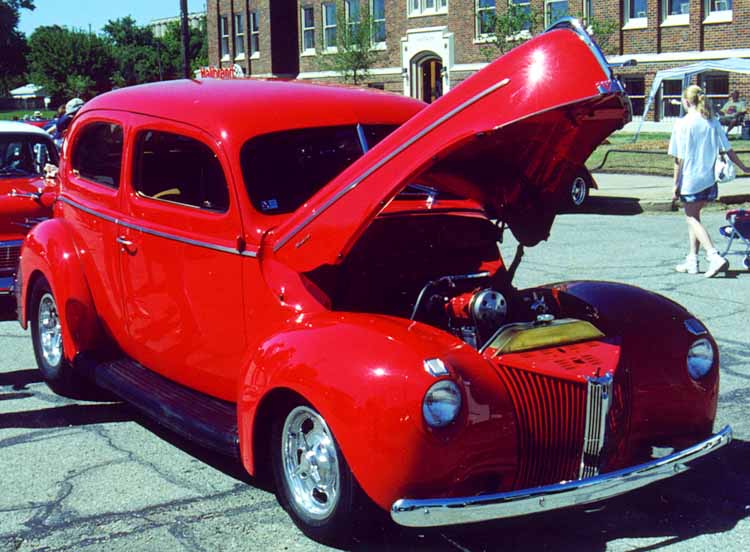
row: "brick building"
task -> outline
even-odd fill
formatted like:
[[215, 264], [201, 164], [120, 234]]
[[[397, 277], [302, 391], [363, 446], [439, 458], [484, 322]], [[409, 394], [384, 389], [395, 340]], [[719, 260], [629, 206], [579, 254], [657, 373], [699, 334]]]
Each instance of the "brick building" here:
[[[355, 18], [360, 6], [367, 4], [373, 25], [373, 48], [377, 53], [377, 61], [370, 73], [368, 85], [406, 94], [429, 101], [450, 89], [486, 64], [490, 55], [499, 55], [490, 46], [486, 33], [487, 21], [512, 3], [543, 18], [542, 28], [559, 17], [569, 15], [601, 22], [599, 40], [612, 63], [635, 59], [638, 65], [618, 70], [633, 100], [635, 113], [641, 112], [656, 71], [705, 60], [733, 57], [750, 58], [750, 0], [338, 0]], [[224, 67], [239, 64], [247, 76], [336, 80], [336, 73], [324, 70], [320, 60], [334, 46], [337, 22], [334, 0], [208, 0], [207, 11], [210, 64]], [[750, 99], [750, 76], [709, 72], [698, 77], [713, 102], [720, 105], [734, 88], [740, 90], [742, 98]], [[680, 109], [671, 103], [680, 93], [680, 81], [665, 81], [650, 118], [662, 120], [676, 116]]]

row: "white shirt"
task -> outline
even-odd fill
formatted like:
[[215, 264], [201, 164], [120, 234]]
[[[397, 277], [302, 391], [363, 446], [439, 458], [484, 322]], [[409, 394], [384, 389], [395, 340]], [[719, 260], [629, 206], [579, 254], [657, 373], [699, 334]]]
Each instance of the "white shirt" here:
[[713, 118], [705, 119], [698, 111], [690, 111], [682, 118], [675, 121], [668, 150], [669, 154], [683, 161], [680, 194], [684, 195], [695, 194], [712, 186], [715, 182], [714, 167], [719, 151], [727, 151], [731, 149], [729, 142], [718, 120]]

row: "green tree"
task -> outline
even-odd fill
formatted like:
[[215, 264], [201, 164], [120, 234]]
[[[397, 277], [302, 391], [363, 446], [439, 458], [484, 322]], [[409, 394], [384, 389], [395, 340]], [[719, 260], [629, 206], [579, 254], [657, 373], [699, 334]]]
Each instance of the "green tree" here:
[[[335, 51], [328, 52], [319, 49], [318, 63], [321, 69], [334, 71], [338, 73], [344, 82], [351, 82], [356, 85], [365, 81], [368, 77], [369, 73], [377, 58], [377, 53], [372, 47], [373, 23], [369, 10], [369, 1], [362, 4], [357, 0], [337, 0], [335, 4], [336, 8]], [[324, 45], [332, 43], [332, 32], [327, 37], [325, 28], [319, 44]]]
[[580, 18], [587, 31], [597, 43], [603, 52], [608, 55], [617, 54], [617, 49], [618, 45], [615, 36], [615, 32], [619, 27], [617, 20], [599, 16], [592, 16], [588, 18]]
[[152, 31], [149, 27], [138, 26], [133, 18], [129, 16], [124, 18], [109, 21], [103, 28], [104, 35], [111, 43], [116, 69], [111, 78], [112, 84], [119, 87], [160, 80], [164, 76], [160, 69], [159, 49]]
[[[182, 48], [181, 29], [179, 21], [168, 23], [167, 29], [161, 43], [163, 48], [162, 62], [169, 68], [171, 78], [177, 78], [182, 76]], [[198, 27], [190, 26], [189, 31], [188, 57], [190, 61], [191, 69], [195, 70], [202, 66], [208, 65], [208, 41], [205, 18], [202, 18]]]
[[482, 52], [489, 61], [505, 53], [530, 38], [540, 29], [544, 19], [541, 10], [530, 6], [520, 6], [514, 3], [510, 3], [500, 11], [487, 11], [480, 21], [480, 33], [484, 41]]
[[29, 64], [31, 81], [44, 87], [53, 99], [53, 105], [62, 103], [71, 97], [77, 96], [87, 99], [111, 88], [111, 77], [116, 67], [109, 42], [99, 36], [79, 30], [72, 30], [55, 25], [36, 28], [29, 39]]
[[20, 9], [26, 9], [31, 10], [35, 9], [33, 0], [0, 0], [0, 95], [3, 95], [16, 86], [24, 84], [25, 74], [27, 69], [26, 56], [29, 49], [24, 35], [18, 31], [17, 27], [20, 19]]

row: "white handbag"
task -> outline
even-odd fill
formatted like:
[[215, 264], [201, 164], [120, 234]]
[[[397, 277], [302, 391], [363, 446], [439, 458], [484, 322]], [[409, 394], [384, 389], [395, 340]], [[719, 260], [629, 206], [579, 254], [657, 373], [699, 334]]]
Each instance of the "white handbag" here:
[[726, 153], [720, 153], [717, 158], [714, 169], [715, 177], [715, 181], [718, 183], [725, 183], [734, 180], [736, 176], [736, 170], [734, 165]]

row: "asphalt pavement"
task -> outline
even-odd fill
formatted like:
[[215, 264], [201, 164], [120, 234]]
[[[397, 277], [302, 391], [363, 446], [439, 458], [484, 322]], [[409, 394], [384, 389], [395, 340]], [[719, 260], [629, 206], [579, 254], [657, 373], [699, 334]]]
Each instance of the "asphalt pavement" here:
[[[1, 322], [0, 331], [0, 551], [99, 552], [319, 551], [326, 548], [300, 534], [266, 487], [244, 475], [241, 466], [195, 446], [146, 419], [124, 403], [75, 401], [53, 394], [42, 381], [35, 366], [29, 333], [12, 322]], [[607, 552], [664, 550], [686, 552], [750, 550], [750, 370], [748, 308], [750, 301], [750, 274], [733, 255], [729, 271], [715, 278], [675, 273], [672, 266], [682, 258], [686, 244], [684, 219], [678, 213], [654, 213], [638, 216], [568, 214], [557, 217], [549, 240], [527, 250], [514, 281], [519, 288], [574, 278], [618, 281], [650, 289], [682, 304], [705, 323], [718, 342], [721, 353], [721, 388], [715, 429], [731, 423], [736, 434], [732, 444], [695, 464], [695, 470], [611, 500], [602, 511], [570, 510], [484, 524], [427, 531], [388, 527], [351, 547], [358, 551], [480, 552], [523, 551]], [[723, 222], [723, 212], [707, 211], [703, 221], [718, 241], [717, 229]], [[501, 248], [505, 259], [512, 258], [516, 246], [509, 232]], [[653, 335], [655, 348], [661, 345], [660, 335]]]

